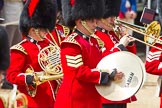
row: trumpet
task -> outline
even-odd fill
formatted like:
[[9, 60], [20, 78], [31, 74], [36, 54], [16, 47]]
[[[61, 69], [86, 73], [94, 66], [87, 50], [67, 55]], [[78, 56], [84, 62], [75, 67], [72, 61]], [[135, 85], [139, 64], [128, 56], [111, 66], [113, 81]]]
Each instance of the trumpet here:
[[[162, 44], [162, 40], [160, 40], [161, 35], [160, 37], [161, 28], [160, 23], [158, 21], [154, 21], [150, 23], [147, 27], [143, 27], [136, 25], [128, 23], [124, 21], [120, 20], [116, 18], [115, 21], [115, 26], [118, 26], [115, 28], [123, 27], [127, 29], [129, 29], [138, 33], [144, 35], [144, 41], [141, 40], [134, 37], [132, 37], [136, 39], [135, 40], [142, 43], [147, 45], [151, 47], [153, 47], [157, 49], [162, 51], [162, 49], [153, 45], [156, 43], [158, 43]], [[120, 29], [116, 29], [113, 31], [118, 32], [119, 32], [118, 30]]]

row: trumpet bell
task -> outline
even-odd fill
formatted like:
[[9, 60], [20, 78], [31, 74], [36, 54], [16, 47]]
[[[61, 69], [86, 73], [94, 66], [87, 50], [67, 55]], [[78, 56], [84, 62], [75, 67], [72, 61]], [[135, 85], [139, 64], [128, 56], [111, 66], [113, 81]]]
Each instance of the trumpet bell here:
[[103, 70], [111, 70], [115, 68], [120, 71], [124, 73], [124, 77], [119, 81], [113, 81], [108, 85], [96, 85], [96, 88], [100, 95], [109, 100], [114, 101], [119, 101], [127, 99], [136, 94], [138, 91], [142, 86], [145, 80], [146, 73], [145, 69], [144, 64], [139, 57], [135, 55], [132, 53], [124, 51], [120, 51], [109, 55], [105, 57], [98, 63], [97, 68]]
[[154, 21], [150, 23], [147, 27], [145, 31], [146, 36], [145, 34], [144, 39], [144, 41], [149, 44], [154, 45], [159, 37], [160, 36], [161, 28], [160, 23], [158, 21]]

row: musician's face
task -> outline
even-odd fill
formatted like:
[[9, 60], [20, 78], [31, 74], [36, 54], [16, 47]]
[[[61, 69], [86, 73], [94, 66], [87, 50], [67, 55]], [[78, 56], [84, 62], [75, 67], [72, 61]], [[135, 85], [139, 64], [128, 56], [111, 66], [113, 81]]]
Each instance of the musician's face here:
[[95, 28], [97, 27], [97, 20], [96, 19], [93, 19], [89, 20], [85, 20], [87, 24], [87, 25], [92, 32], [95, 32]]
[[112, 16], [107, 18], [106, 19], [108, 24], [112, 25], [113, 27], [115, 18], [116, 17]]
[[46, 38], [47, 33], [47, 29], [40, 28], [39, 31], [39, 35], [41, 39], [42, 37], [42, 39]]
[[43, 41], [46, 37], [47, 33], [48, 33], [46, 29], [40, 28], [31, 28], [29, 31], [29, 36], [38, 41]]
[[114, 21], [115, 17], [107, 17], [109, 18], [102, 19], [102, 23], [104, 23], [103, 28], [109, 31], [113, 31], [114, 25]]

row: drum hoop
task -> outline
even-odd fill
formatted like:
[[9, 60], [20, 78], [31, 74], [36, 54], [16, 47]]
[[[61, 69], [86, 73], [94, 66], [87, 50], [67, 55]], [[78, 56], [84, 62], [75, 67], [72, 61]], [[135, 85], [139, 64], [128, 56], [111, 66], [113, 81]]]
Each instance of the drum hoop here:
[[[146, 78], [145, 76], [146, 76], [145, 72], [146, 73], [145, 69], [144, 64], [140, 58], [134, 54], [126, 51], [120, 51], [120, 52], [116, 52], [116, 54], [119, 53], [119, 56], [121, 52], [121, 55], [123, 53], [128, 54], [133, 57], [137, 57], [133, 60], [137, 60], [135, 61], [141, 65], [139, 65], [139, 69], [140, 69], [142, 73], [140, 78], [143, 78], [138, 81], [140, 81], [137, 86], [137, 88], [136, 86], [137, 90], [135, 89], [133, 90], [135, 90], [130, 97], [136, 94], [140, 89], [143, 85]], [[103, 94], [101, 94], [99, 93], [103, 91], [98, 91], [97, 87], [98, 87], [100, 86], [96, 85], [96, 88], [100, 95], [104, 97], [105, 98]], [[113, 101], [121, 101], [119, 100], [111, 100]], [[112, 99], [108, 99], [110, 100]], [[103, 59], [104, 59], [104, 58], [103, 57]], [[123, 100], [124, 100], [124, 99], [123, 98]]]

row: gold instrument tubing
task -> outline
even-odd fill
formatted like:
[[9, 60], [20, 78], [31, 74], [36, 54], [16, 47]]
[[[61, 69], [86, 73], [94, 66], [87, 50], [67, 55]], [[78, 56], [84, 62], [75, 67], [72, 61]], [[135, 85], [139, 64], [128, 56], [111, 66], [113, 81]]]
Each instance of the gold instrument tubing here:
[[[157, 43], [157, 42], [161, 44], [162, 44], [162, 40], [161, 40], [158, 38], [156, 38], [145, 33], [144, 30], [140, 30], [140, 29], [144, 29], [144, 27], [141, 27], [136, 25], [130, 24], [126, 22], [122, 21], [118, 19], [116, 19], [117, 23], [115, 24], [119, 25], [119, 24], [124, 27], [131, 30], [143, 35], [151, 38], [155, 40], [155, 43]], [[135, 40], [144, 44], [149, 45], [147, 46], [153, 47], [161, 51], [162, 51], [162, 49], [153, 45], [143, 41], [132, 36]], [[137, 28], [132, 28], [135, 27]]]

